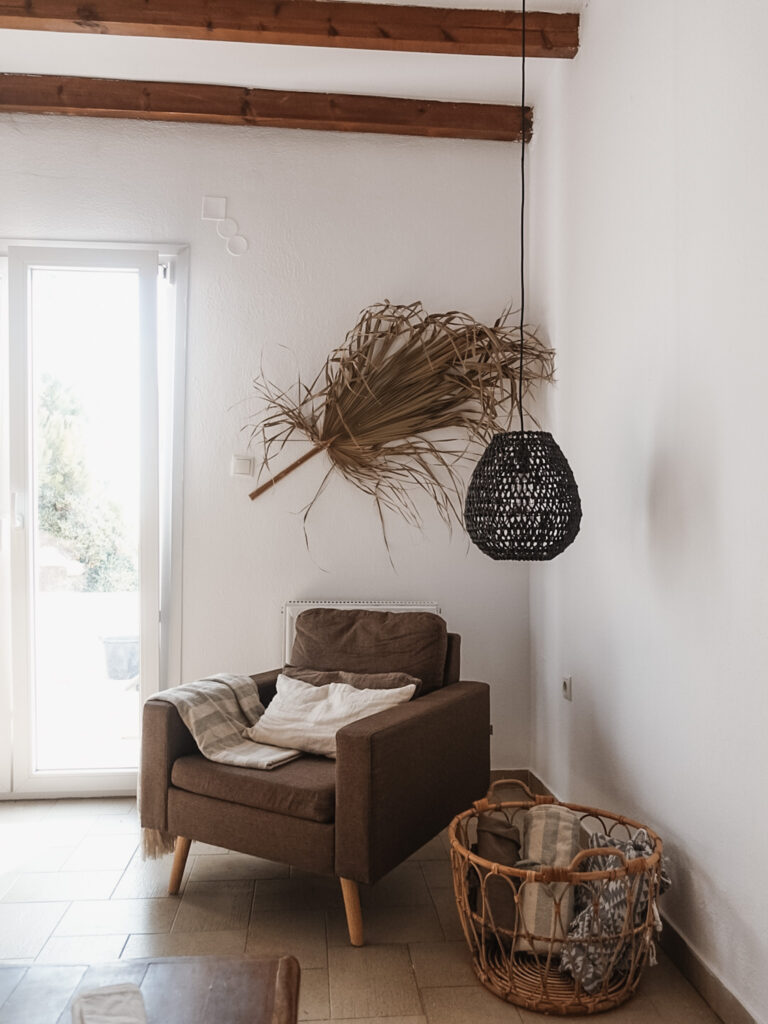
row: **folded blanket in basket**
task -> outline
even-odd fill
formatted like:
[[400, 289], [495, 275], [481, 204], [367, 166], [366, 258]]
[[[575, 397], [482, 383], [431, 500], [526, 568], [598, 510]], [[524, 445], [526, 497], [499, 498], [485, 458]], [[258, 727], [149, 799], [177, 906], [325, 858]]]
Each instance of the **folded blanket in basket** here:
[[[579, 885], [577, 893], [577, 913], [572, 922], [568, 934], [570, 941], [566, 943], [561, 956], [560, 970], [580, 982], [582, 989], [591, 995], [614, 975], [627, 973], [631, 966], [633, 954], [641, 952], [634, 945], [647, 938], [632, 931], [642, 926], [647, 917], [650, 882], [649, 873], [644, 873], [607, 880], [599, 880]], [[613, 847], [620, 850], [627, 860], [653, 856], [654, 845], [645, 829], [640, 829], [631, 840], [618, 840], [600, 833], [593, 833], [589, 839], [589, 848]], [[615, 855], [596, 855], [584, 859], [578, 869], [584, 872], [614, 870], [622, 867], [622, 860]], [[664, 892], [669, 887], [670, 881], [662, 863], [659, 892]]]
[[[515, 893], [517, 882], [502, 874], [495, 875], [490, 872], [478, 872], [471, 866], [469, 872], [469, 882], [473, 907], [482, 913], [480, 892], [484, 891], [486, 907], [490, 923], [495, 927], [514, 931], [517, 915]], [[521, 852], [519, 831], [503, 811], [479, 813], [477, 827], [477, 854], [486, 860], [505, 866], [514, 867], [519, 859]], [[480, 875], [485, 890], [481, 891]]]
[[[544, 955], [557, 954], [568, 931], [574, 912], [573, 886], [567, 883], [550, 883], [523, 881], [520, 888], [518, 934], [514, 947], [515, 952], [533, 952]], [[579, 816], [569, 808], [552, 804], [544, 804], [531, 808], [524, 816], [522, 825], [523, 837], [523, 859], [515, 866], [525, 870], [537, 871], [544, 867], [567, 867], [581, 848], [581, 829]]]

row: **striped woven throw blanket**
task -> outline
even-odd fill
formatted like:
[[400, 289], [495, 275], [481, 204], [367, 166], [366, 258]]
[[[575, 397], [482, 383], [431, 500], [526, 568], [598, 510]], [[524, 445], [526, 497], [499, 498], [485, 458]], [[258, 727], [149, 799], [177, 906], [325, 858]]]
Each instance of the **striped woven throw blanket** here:
[[208, 759], [222, 763], [247, 767], [255, 765], [256, 744], [244, 737], [245, 730], [256, 724], [264, 711], [259, 695], [257, 684], [248, 676], [219, 674], [177, 686], [153, 695], [152, 700], [162, 700], [174, 705], [196, 742], [202, 754]]
[[[153, 695], [151, 700], [162, 700], [174, 705], [195, 740], [200, 751], [207, 759], [224, 764], [256, 768], [265, 767], [265, 755], [271, 751], [277, 754], [277, 749], [253, 741], [245, 736], [245, 731], [256, 724], [265, 710], [260, 699], [257, 684], [248, 676], [219, 674], [207, 678], [180, 685]], [[143, 833], [144, 857], [158, 857], [174, 849], [175, 837], [161, 830], [144, 828]], [[281, 752], [286, 760], [297, 755], [298, 751], [286, 750]]]

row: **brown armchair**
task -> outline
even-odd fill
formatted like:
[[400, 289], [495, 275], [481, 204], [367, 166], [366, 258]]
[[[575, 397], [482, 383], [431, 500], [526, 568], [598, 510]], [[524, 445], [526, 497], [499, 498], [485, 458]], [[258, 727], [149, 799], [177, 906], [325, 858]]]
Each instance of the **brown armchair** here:
[[[307, 755], [269, 772], [217, 764], [202, 757], [173, 704], [151, 699], [144, 706], [141, 785], [141, 825], [178, 836], [168, 892], [177, 893], [192, 839], [340, 878], [351, 944], [364, 944], [358, 883], [372, 884], [436, 835], [457, 813], [485, 794], [489, 784], [489, 686], [481, 682], [459, 681], [460, 636], [447, 633], [442, 618], [424, 613], [388, 613], [316, 609], [299, 616], [291, 663], [304, 668], [410, 672], [423, 680], [423, 689], [415, 700], [350, 724], [337, 733], [337, 760]], [[265, 705], [273, 694], [279, 669], [254, 676]], [[302, 620], [308, 616], [316, 636], [329, 638], [321, 649], [300, 635]]]

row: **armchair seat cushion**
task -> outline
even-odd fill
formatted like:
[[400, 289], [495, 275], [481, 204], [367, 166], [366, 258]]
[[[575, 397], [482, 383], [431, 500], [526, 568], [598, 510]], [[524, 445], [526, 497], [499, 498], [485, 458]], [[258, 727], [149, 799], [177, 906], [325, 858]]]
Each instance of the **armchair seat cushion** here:
[[269, 771], [218, 764], [198, 755], [189, 755], [178, 758], [173, 765], [171, 780], [173, 786], [195, 794], [302, 819], [325, 823], [333, 822], [335, 811], [336, 763], [326, 758], [307, 755]]

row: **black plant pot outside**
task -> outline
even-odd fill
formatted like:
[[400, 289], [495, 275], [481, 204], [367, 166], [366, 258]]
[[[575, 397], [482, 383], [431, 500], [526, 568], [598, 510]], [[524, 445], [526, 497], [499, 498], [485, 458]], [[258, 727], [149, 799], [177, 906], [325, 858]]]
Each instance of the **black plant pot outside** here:
[[124, 680], [136, 677], [139, 673], [139, 636], [109, 636], [101, 638], [104, 646], [108, 679], [116, 680]]

